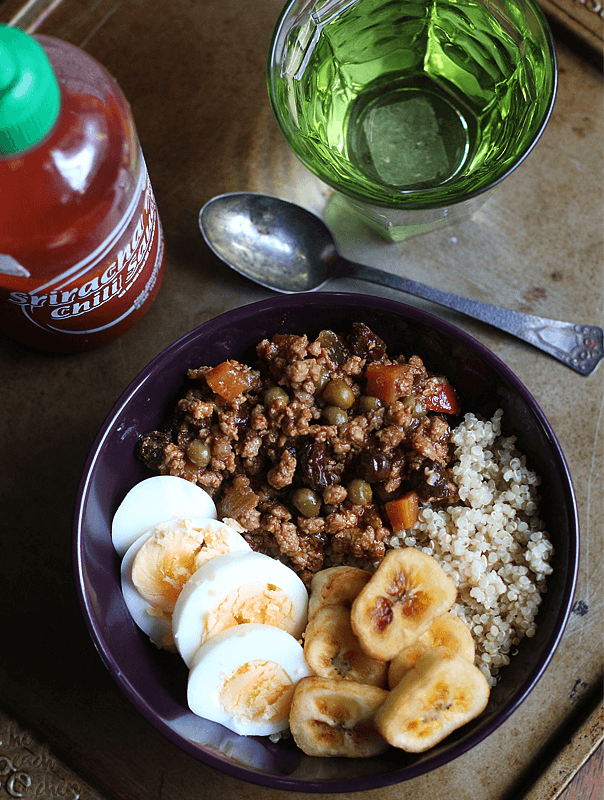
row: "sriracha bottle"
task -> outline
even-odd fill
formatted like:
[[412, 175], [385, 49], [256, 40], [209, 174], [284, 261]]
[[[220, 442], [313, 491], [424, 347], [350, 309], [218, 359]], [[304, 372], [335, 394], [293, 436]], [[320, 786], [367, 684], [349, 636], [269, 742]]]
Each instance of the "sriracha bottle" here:
[[163, 276], [164, 241], [157, 209], [129, 105], [116, 82], [99, 63], [78, 48], [52, 37], [27, 35], [19, 29], [1, 25], [0, 30], [0, 330], [33, 347], [59, 352], [84, 351], [116, 339], [140, 319], [156, 297]]

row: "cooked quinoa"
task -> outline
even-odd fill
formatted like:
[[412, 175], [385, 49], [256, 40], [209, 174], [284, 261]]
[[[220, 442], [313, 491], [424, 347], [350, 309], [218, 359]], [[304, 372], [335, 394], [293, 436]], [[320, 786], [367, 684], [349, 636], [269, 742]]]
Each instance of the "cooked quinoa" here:
[[498, 410], [490, 421], [482, 421], [470, 412], [452, 432], [455, 464], [451, 467], [459, 491], [460, 503], [446, 508], [423, 507], [416, 527], [390, 539], [391, 547], [407, 546], [418, 547], [436, 558], [458, 587], [458, 599], [452, 610], [470, 626], [476, 644], [476, 663], [493, 686], [499, 669], [509, 663], [511, 652], [524, 636], [532, 637], [536, 630], [535, 618], [546, 586], [546, 578], [552, 571], [550, 564], [553, 548], [538, 514], [538, 495], [539, 477], [526, 466], [525, 457], [515, 448], [515, 437], [501, 436], [502, 411]]

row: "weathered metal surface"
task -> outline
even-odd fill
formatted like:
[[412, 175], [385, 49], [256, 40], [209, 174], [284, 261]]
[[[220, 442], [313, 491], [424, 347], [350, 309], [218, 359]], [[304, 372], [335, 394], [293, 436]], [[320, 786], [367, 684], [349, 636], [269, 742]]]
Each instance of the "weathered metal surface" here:
[[[213, 797], [278, 800], [289, 794], [244, 784], [203, 766], [172, 746], [133, 709], [102, 666], [81, 621], [71, 577], [71, 515], [78, 481], [93, 438], [116, 398], [146, 363], [172, 341], [208, 318], [270, 294], [226, 269], [206, 248], [197, 227], [198, 209], [216, 193], [245, 190], [273, 193], [325, 215], [344, 255], [462, 295], [552, 318], [603, 323], [602, 176], [602, 74], [580, 54], [559, 41], [559, 94], [549, 126], [531, 156], [499, 188], [473, 221], [398, 245], [385, 244], [344, 215], [327, 188], [310, 176], [285, 147], [272, 118], [265, 90], [264, 61], [281, 0], [155, 0], [63, 0], [49, 10], [49, 3], [28, 5], [26, 27], [69, 40], [90, 52], [117, 78], [132, 106], [166, 234], [166, 277], [155, 305], [139, 324], [117, 342], [82, 356], [47, 356], [0, 337], [0, 507], [2, 511], [0, 705], [74, 771], [86, 797], [177, 800]], [[403, 295], [396, 296], [447, 317], [490, 347], [515, 371], [537, 399], [562, 444], [576, 488], [582, 527], [582, 558], [575, 604], [563, 641], [545, 675], [521, 708], [484, 743], [449, 765], [403, 785], [370, 791], [373, 800], [414, 799], [443, 793], [469, 800], [505, 800], [544, 755], [555, 757], [554, 745], [575, 713], [601, 683], [603, 460], [602, 410], [604, 369], [585, 379], [537, 351], [486, 326]], [[342, 281], [328, 287], [390, 295], [390, 290]], [[14, 0], [0, 1], [0, 21], [9, 21], [19, 9]]]

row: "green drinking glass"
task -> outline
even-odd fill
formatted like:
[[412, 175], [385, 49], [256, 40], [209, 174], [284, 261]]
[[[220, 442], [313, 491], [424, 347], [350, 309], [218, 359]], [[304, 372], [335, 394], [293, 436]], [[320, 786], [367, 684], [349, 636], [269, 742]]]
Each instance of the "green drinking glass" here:
[[557, 87], [556, 55], [549, 26], [536, 0], [290, 0], [284, 7], [273, 33], [267, 64], [268, 93], [275, 118], [289, 147], [309, 170], [340, 193], [348, 206], [387, 238], [397, 242], [470, 216], [487, 198], [491, 190], [522, 162], [539, 138], [551, 114]]

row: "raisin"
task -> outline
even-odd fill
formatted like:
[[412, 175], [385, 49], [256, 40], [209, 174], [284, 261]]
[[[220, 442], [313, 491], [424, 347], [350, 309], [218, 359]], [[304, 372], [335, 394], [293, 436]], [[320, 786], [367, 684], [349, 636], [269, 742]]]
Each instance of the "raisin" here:
[[312, 440], [306, 440], [299, 447], [297, 451], [298, 468], [297, 473], [300, 481], [314, 491], [319, 491], [332, 484], [335, 465], [335, 461], [329, 454], [326, 444]]
[[426, 500], [441, 498], [447, 491], [447, 483], [443, 467], [437, 462], [426, 458], [421, 461], [418, 468], [414, 469], [410, 472], [410, 482], [413, 488], [421, 499]]
[[339, 335], [330, 330], [322, 330], [317, 339], [326, 351], [329, 358], [333, 364], [340, 366], [350, 359], [351, 353], [345, 340]]
[[379, 360], [383, 358], [386, 352], [386, 345], [369, 327], [362, 323], [352, 323], [351, 332], [348, 337], [348, 342], [354, 355], [358, 356], [365, 359], [369, 362]]
[[171, 436], [168, 432], [152, 431], [152, 432], [140, 435], [135, 446], [135, 453], [137, 458], [145, 464], [145, 466], [151, 469], [157, 469], [161, 464], [163, 460], [163, 451], [165, 446], [171, 443]]
[[382, 482], [386, 480], [389, 476], [391, 468], [391, 460], [389, 456], [378, 450], [365, 450], [358, 454], [354, 461], [354, 468], [355, 476], [369, 483]]
[[252, 408], [249, 402], [245, 400], [238, 408], [235, 415], [234, 423], [238, 432], [241, 432], [247, 428], [250, 420]]

